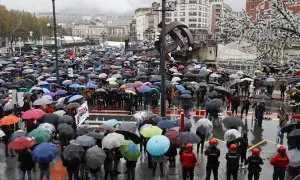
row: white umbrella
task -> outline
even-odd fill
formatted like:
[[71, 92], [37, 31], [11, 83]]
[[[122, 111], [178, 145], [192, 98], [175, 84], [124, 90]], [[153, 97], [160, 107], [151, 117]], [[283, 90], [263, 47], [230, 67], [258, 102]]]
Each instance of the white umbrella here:
[[33, 103], [34, 106], [39, 106], [51, 104], [54, 102], [48, 99], [45, 99], [41, 98], [39, 99], [38, 99], [35, 101]]
[[176, 72], [171, 75], [177, 76], [181, 76], [183, 74], [179, 72]]
[[253, 79], [249, 78], [245, 78], [241, 80], [244, 81], [248, 81], [253, 82]]
[[66, 114], [66, 111], [62, 110], [57, 110], [59, 111], [52, 112], [57, 115], [62, 116]]
[[229, 78], [234, 79], [240, 79], [242, 77], [240, 75], [236, 74], [231, 74], [229, 77]]
[[117, 74], [112, 75], [113, 78], [119, 79], [120, 78], [121, 80], [122, 76], [123, 75]]
[[50, 133], [51, 135], [54, 131], [55, 133], [55, 128], [53, 124], [47, 123], [43, 123], [39, 125], [38, 128], [41, 129], [42, 129]]
[[122, 142], [125, 140], [123, 135], [116, 133], [110, 133], [102, 139], [102, 148], [104, 148], [111, 149], [120, 147]]
[[299, 167], [300, 165], [300, 150], [296, 149], [291, 149], [293, 150], [289, 150], [287, 154], [288, 154], [290, 160], [289, 165], [289, 166], [294, 167]]
[[243, 75], [245, 73], [241, 71], [237, 71], [236, 74], [241, 75]]
[[213, 73], [209, 76], [212, 78], [219, 78], [221, 76], [215, 73]]
[[116, 81], [118, 79], [114, 77], [111, 77], [106, 80], [107, 81]]
[[199, 130], [201, 132], [200, 130], [204, 130], [204, 129], [206, 130], [206, 134], [211, 133], [213, 129], [213, 125], [211, 121], [209, 119], [203, 118], [201, 119], [199, 119], [196, 124], [197, 130]]
[[234, 129], [229, 129], [231, 130], [227, 130], [224, 135], [224, 140], [227, 141], [233, 141], [239, 138], [240, 136], [241, 138], [241, 134], [238, 130]]
[[99, 73], [99, 78], [106, 78], [107, 76], [107, 74], [105, 73], [101, 73], [100, 75]]
[[43, 95], [42, 97], [43, 99], [47, 99], [51, 101], [54, 99], [49, 95]]
[[5, 136], [5, 134], [1, 129], [0, 132], [0, 138]]
[[182, 81], [181, 80], [181, 78], [177, 77], [173, 77], [171, 81], [174, 82]]

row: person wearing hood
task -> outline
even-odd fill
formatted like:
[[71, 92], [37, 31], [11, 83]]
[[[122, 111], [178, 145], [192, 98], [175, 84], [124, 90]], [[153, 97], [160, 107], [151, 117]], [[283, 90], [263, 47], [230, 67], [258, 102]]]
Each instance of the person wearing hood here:
[[252, 150], [252, 155], [248, 157], [245, 163], [247, 165], [248, 163], [248, 180], [252, 180], [253, 176], [254, 178], [254, 180], [259, 180], [260, 173], [262, 169], [260, 166], [261, 165], [263, 165], [263, 161], [261, 157], [260, 156], [260, 150], [256, 148], [255, 148], [253, 149]]
[[197, 164], [197, 159], [195, 153], [193, 151], [193, 145], [189, 143], [187, 144], [186, 144], [185, 148], [181, 154], [181, 158], [182, 168], [182, 174], [183, 180], [185, 180], [187, 179], [187, 175], [189, 174], [190, 180], [193, 180], [194, 176], [194, 169]]
[[209, 146], [205, 151], [204, 153], [207, 157], [206, 174], [206, 180], [210, 180], [211, 172], [213, 172], [214, 176], [214, 180], [218, 180], [218, 171], [219, 165], [220, 163], [218, 159], [219, 159], [220, 155], [220, 151], [217, 147], [218, 142], [217, 139], [214, 138], [209, 140]]
[[289, 162], [289, 158], [286, 152], [286, 148], [284, 146], [280, 146], [278, 149], [278, 154], [277, 154], [274, 156], [272, 158], [270, 162], [271, 166], [272, 164], [274, 168], [273, 176], [273, 180], [284, 180], [285, 178], [285, 172], [288, 166]]

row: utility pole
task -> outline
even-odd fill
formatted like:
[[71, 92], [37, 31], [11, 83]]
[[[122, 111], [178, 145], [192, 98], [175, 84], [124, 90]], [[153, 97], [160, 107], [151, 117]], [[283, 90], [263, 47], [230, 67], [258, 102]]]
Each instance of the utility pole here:
[[52, 0], [53, 12], [53, 22], [54, 34], [55, 50], [55, 56], [56, 60], [55, 58], [56, 62], [55, 60], [56, 64], [55, 62], [56, 66], [56, 72], [57, 84], [59, 84], [59, 72], [58, 57], [58, 51], [57, 36], [56, 18], [55, 7], [55, 0]]
[[166, 15], [166, 0], [162, 0], [162, 13], [161, 30], [160, 38], [161, 40], [161, 45], [160, 60], [160, 64], [161, 82], [161, 91], [160, 108], [160, 115], [163, 117], [165, 117], [166, 106], [166, 102], [165, 98], [166, 94], [166, 89], [165, 72], [165, 56], [166, 52], [165, 45], [165, 31], [166, 23], [165, 19]]

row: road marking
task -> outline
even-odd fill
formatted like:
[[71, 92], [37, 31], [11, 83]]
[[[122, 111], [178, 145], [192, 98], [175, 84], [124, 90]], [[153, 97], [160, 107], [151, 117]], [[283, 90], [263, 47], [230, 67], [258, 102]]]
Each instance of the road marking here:
[[265, 143], [266, 141], [267, 143], [267, 140], [263, 140], [261, 141], [247, 149], [249, 151], [250, 151], [258, 146], [260, 146], [260, 145]]
[[283, 145], [281, 144], [277, 143], [273, 141], [267, 140], [265, 141], [278, 145]]

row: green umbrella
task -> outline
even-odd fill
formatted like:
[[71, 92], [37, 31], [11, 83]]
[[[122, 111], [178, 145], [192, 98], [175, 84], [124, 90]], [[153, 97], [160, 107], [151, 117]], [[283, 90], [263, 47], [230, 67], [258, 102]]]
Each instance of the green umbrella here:
[[38, 144], [45, 142], [49, 142], [50, 138], [50, 136], [49, 132], [46, 131], [42, 129], [36, 129], [32, 130], [29, 134], [28, 132], [27, 137], [31, 137], [35, 139], [36, 140]]
[[136, 144], [132, 141], [128, 140], [124, 140], [121, 144], [120, 149], [121, 153], [124, 157], [126, 159], [130, 161], [137, 161], [140, 155], [140, 152]]

